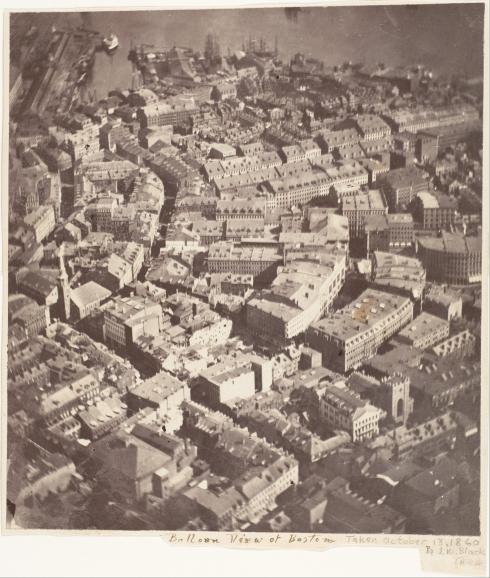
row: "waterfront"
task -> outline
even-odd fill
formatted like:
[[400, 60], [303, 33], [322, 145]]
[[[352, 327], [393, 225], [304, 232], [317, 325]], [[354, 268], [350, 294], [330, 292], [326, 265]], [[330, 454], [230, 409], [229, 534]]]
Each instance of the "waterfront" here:
[[[423, 13], [415, 6], [394, 9], [387, 6], [358, 7], [355, 12], [343, 7], [323, 9], [304, 9], [298, 14], [285, 13], [284, 9], [250, 10], [209, 10], [198, 13], [187, 11], [152, 11], [83, 13], [84, 26], [95, 28], [105, 35], [112, 31], [119, 37], [120, 47], [113, 55], [98, 53], [91, 81], [99, 99], [112, 88], [131, 88], [132, 66], [127, 57], [132, 44], [146, 43], [169, 48], [175, 45], [188, 46], [196, 50], [203, 50], [206, 34], [211, 33], [219, 35], [222, 52], [240, 49], [250, 36], [267, 38], [272, 46], [276, 36], [282, 57], [288, 57], [300, 51], [322, 60], [329, 66], [347, 59], [354, 61], [366, 60], [364, 55], [369, 54], [371, 63], [388, 59], [391, 64], [410, 64], [421, 62], [443, 74], [462, 73], [471, 76], [482, 70], [483, 54], [478, 42], [483, 24], [478, 19], [478, 6], [473, 16], [472, 7], [466, 6], [463, 13], [459, 5], [449, 6], [425, 6]], [[444, 32], [457, 28], [457, 34]]]

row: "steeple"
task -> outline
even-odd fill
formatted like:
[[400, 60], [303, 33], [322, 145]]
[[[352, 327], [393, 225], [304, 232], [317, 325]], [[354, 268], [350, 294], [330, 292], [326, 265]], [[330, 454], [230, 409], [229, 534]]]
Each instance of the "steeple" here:
[[64, 261], [64, 243], [61, 243], [59, 250], [59, 263], [60, 273], [58, 277], [58, 290], [59, 294], [58, 299], [58, 306], [60, 317], [63, 321], [67, 321], [70, 317], [70, 297], [71, 289], [69, 284], [69, 280]]

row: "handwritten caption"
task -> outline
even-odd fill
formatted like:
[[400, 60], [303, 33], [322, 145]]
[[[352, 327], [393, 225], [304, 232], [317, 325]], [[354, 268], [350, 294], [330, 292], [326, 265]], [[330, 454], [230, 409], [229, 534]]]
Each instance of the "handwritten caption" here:
[[335, 543], [335, 539], [329, 536], [325, 536], [320, 534], [295, 534], [291, 533], [279, 534], [279, 533], [259, 535], [255, 534], [231, 533], [217, 533], [219, 534], [195, 533], [169, 533], [168, 540], [170, 544], [196, 544], [239, 545], [255, 545], [304, 544], [313, 544], [322, 545]]
[[169, 543], [176, 545], [216, 545], [242, 547], [323, 547], [357, 545], [368, 545], [382, 547], [408, 547], [417, 548], [421, 555], [423, 566], [436, 570], [445, 568], [461, 572], [471, 569], [480, 574], [484, 567], [485, 561], [485, 550], [480, 537], [396, 535], [368, 535], [354, 534], [340, 535], [309, 533], [251, 533], [229, 532], [216, 533], [212, 532], [171, 532], [166, 536]]

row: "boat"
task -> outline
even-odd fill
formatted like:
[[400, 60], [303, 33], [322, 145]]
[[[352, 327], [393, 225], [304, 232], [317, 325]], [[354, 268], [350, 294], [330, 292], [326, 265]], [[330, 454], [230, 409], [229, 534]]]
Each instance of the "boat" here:
[[119, 45], [119, 41], [117, 36], [113, 33], [112, 32], [109, 36], [104, 38], [103, 41], [103, 46], [107, 52], [112, 52], [117, 49]]
[[81, 84], [86, 80], [87, 76], [87, 72], [83, 72], [80, 77], [79, 77], [77, 81], [77, 85], [79, 85]]

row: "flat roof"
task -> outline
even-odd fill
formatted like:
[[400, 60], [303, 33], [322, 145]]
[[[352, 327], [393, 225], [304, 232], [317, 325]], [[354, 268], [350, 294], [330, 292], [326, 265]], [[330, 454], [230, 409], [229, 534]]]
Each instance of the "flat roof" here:
[[208, 260], [228, 260], [251, 261], [265, 261], [278, 262], [282, 260], [282, 255], [278, 248], [264, 247], [243, 247], [235, 246], [231, 243], [215, 243], [209, 247]]
[[342, 198], [342, 211], [355, 211], [378, 210], [387, 210], [383, 194], [378, 190], [374, 189], [366, 192], [361, 192], [352, 196], [347, 196]]
[[343, 340], [347, 340], [368, 331], [375, 331], [376, 325], [405, 305], [410, 302], [410, 298], [372, 289], [367, 289], [354, 301], [342, 309], [312, 324], [314, 329], [321, 332]]
[[438, 331], [446, 326], [449, 333], [449, 322], [439, 317], [426, 312], [423, 312], [397, 334], [398, 336], [411, 342], [413, 342], [426, 336]]
[[161, 371], [154, 376], [144, 381], [131, 390], [130, 394], [150, 401], [157, 404], [166, 399], [174, 393], [184, 388], [185, 384], [180, 381], [165, 371]]
[[467, 237], [460, 233], [451, 233], [443, 231], [440, 237], [422, 236], [418, 238], [419, 245], [426, 249], [443, 253], [464, 253], [468, 254], [473, 253], [482, 253], [482, 236], [472, 237]]

